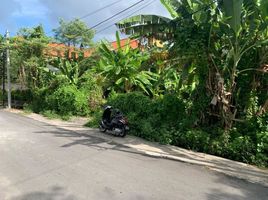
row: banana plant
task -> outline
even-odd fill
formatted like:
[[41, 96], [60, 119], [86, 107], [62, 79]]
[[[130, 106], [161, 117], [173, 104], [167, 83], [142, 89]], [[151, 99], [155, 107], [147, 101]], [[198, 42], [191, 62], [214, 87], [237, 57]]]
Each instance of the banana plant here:
[[47, 73], [48, 73], [53, 77], [59, 77], [63, 78], [69, 82], [70, 84], [77, 85], [79, 80], [80, 74], [80, 67], [78, 63], [77, 62], [68, 60], [68, 59], [59, 58], [57, 59], [56, 59], [48, 61], [47, 67], [41, 67], [40, 69]]
[[[220, 23], [227, 25], [222, 31], [226, 34], [229, 45], [226, 56], [227, 59], [225, 64], [230, 72], [230, 77], [229, 92], [233, 92], [235, 83], [235, 79], [239, 73], [238, 65], [242, 58], [246, 53], [254, 48], [264, 45], [268, 44], [268, 39], [260, 35], [267, 29], [267, 24], [264, 19], [259, 17], [260, 8], [257, 4], [255, 0], [223, 0], [223, 4], [222, 9], [224, 14], [222, 18]], [[246, 35], [245, 32], [249, 32]]]
[[141, 52], [140, 50], [131, 48], [129, 42], [123, 46], [121, 45], [118, 31], [116, 34], [117, 42], [117, 49], [113, 50], [104, 43], [102, 43], [100, 49], [99, 49], [102, 56], [100, 61], [96, 69], [100, 74], [104, 76], [107, 83], [110, 87], [118, 91], [128, 92], [132, 91], [136, 89], [141, 90], [148, 94], [150, 94], [152, 86], [152, 82], [157, 79], [157, 75], [153, 73], [148, 71], [142, 70], [142, 66], [145, 61], [149, 59], [149, 55], [145, 52]]

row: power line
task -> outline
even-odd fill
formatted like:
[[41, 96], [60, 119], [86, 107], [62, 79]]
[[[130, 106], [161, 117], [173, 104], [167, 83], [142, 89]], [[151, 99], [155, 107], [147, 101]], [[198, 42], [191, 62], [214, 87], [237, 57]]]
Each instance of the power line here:
[[89, 29], [93, 29], [106, 22], [119, 15], [124, 12], [125, 12], [133, 7], [134, 7], [139, 4], [143, 2], [145, 0], [141, 0], [137, 2], [128, 7], [117, 13], [108, 18], [107, 18], [104, 20], [89, 28]]
[[[77, 18], [78, 19], [84, 19], [97, 13], [107, 8], [112, 7], [112, 6], [117, 4], [123, 0], [119, 0], [117, 1], [116, 1], [112, 3], [102, 7], [91, 12], [81, 17]], [[53, 31], [53, 30], [46, 33], [47, 35], [53, 32]]]
[[83, 19], [95, 14], [101, 11], [114, 5], [122, 1], [123, 0], [119, 0], [117, 1], [112, 3], [105, 6], [94, 11], [83, 16], [77, 19]]
[[[115, 14], [110, 18], [108, 18], [97, 24], [83, 32], [81, 33], [84, 33], [106, 22], [107, 21], [111, 20], [110, 19], [115, 17], [128, 10], [144, 1], [145, 0], [141, 0], [135, 3], [123, 10]], [[214, 3], [218, 1], [216, 0], [212, 1], [211, 3], [196, 11], [191, 13], [189, 13], [189, 17], [190, 16], [199, 12], [202, 11], [202, 10], [207, 8]], [[179, 22], [185, 19], [180, 18], [182, 19], [177, 20], [177, 22]], [[79, 36], [77, 35], [72, 38], [73, 39], [74, 39]], [[126, 44], [122, 46], [121, 47], [121, 48], [126, 46], [129, 44]], [[114, 50], [116, 50], [120, 47], [119, 47]], [[61, 45], [59, 44], [55, 46]]]
[[[79, 34], [82, 34], [94, 29], [95, 28], [106, 22], [119, 15], [134, 7], [143, 2], [145, 1], [143, 0], [141, 0], [124, 9], [120, 11], [108, 18], [107, 18], [104, 20], [91, 27], [84, 31]], [[74, 39], [80, 35], [74, 35], [74, 36], [69, 39]], [[55, 46], [61, 45], [59, 44]]]
[[[191, 13], [189, 13], [189, 16], [193, 16], [192, 15], [202, 11], [203, 10], [207, 8], [209, 8], [209, 6], [210, 6], [217, 2], [217, 0], [215, 0], [213, 1], [209, 4]], [[113, 50], [119, 50], [117, 49], [122, 48], [130, 44], [131, 43], [127, 44], [126, 44], [122, 46], [118, 47], [115, 49]], [[176, 21], [177, 23], [182, 21], [185, 19], [182, 18]], [[136, 40], [131, 41], [133, 42]], [[153, 49], [154, 48], [150, 49], [153, 50]]]
[[[129, 17], [138, 12], [141, 10], [142, 10], [147, 7], [153, 3], [155, 3], [153, 2], [157, 0], [151, 0], [153, 1], [149, 2], [146, 4], [138, 8], [140, 9], [136, 10], [130, 14], [124, 17], [125, 18], [120, 18], [120, 20], [116, 22], [118, 22], [122, 20]], [[96, 34], [97, 34], [106, 30], [114, 26], [116, 24], [112, 23], [114, 24], [107, 26], [104, 28], [96, 32]]]

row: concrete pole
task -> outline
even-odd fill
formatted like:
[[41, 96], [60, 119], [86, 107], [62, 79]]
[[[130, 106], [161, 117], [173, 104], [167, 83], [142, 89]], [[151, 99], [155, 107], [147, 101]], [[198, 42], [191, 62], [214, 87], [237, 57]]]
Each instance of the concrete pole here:
[[5, 55], [4, 57], [5, 53], [2, 53], [1, 55], [2, 59], [1, 57], [3, 63], [1, 64], [3, 64], [2, 68], [3, 66], [2, 77], [2, 98], [3, 96], [2, 105], [4, 109], [5, 106], [5, 97], [4, 99], [5, 95], [5, 61], [6, 63], [5, 59]]
[[8, 109], [11, 109], [11, 88], [10, 73], [10, 62], [9, 47], [8, 48], [9, 44], [9, 32], [7, 29], [6, 34], [6, 42], [7, 46], [6, 51], [6, 62], [7, 78], [7, 84], [8, 100]]

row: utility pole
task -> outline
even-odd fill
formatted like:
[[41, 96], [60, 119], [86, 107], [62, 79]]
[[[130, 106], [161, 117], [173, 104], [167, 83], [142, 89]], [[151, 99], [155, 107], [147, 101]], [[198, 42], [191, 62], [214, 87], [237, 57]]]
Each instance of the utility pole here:
[[2, 71], [3, 69], [2, 74], [2, 99], [3, 97], [2, 101], [2, 105], [4, 109], [5, 103], [5, 53], [3, 52], [1, 53], [2, 65]]
[[9, 49], [9, 32], [7, 29], [6, 34], [6, 42], [7, 46], [6, 51], [6, 63], [7, 77], [7, 81], [8, 89], [7, 87], [8, 97], [8, 109], [11, 109], [11, 89], [10, 74], [10, 64]]

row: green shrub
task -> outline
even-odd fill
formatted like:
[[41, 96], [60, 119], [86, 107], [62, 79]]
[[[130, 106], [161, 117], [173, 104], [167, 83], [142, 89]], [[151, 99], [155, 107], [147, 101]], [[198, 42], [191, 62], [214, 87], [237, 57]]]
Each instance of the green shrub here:
[[0, 95], [0, 103], [2, 103], [3, 99], [3, 94], [1, 90]]
[[[202, 127], [194, 127], [191, 123], [195, 117], [189, 116], [185, 113], [186, 108], [185, 104], [180, 99], [173, 95], [166, 95], [160, 98], [155, 99], [151, 99], [143, 94], [134, 92], [135, 93], [117, 94], [113, 94], [108, 100], [107, 104], [120, 109], [129, 118], [130, 133], [136, 136], [152, 141], [158, 142], [164, 144], [170, 144], [197, 151], [204, 152], [223, 157], [252, 164], [256, 164], [260, 166], [268, 166], [268, 114], [264, 115], [264, 116], [252, 118], [245, 123], [237, 124], [231, 131], [226, 131], [220, 128], [219, 124], [215, 124]], [[99, 112], [88, 125], [98, 125], [102, 112]]]
[[33, 99], [31, 103], [29, 104], [27, 109], [29, 109], [36, 113], [39, 113], [48, 109], [48, 105], [46, 101], [45, 101], [48, 96], [52, 94], [53, 90], [51, 90], [48, 88], [41, 88], [33, 91]]
[[120, 109], [122, 112], [127, 114], [130, 113], [135, 113], [137, 116], [142, 117], [147, 117], [150, 112], [150, 110], [152, 107], [152, 102], [150, 98], [140, 93], [132, 92], [134, 93], [121, 94], [115, 95], [108, 99], [108, 104]]
[[100, 109], [96, 111], [92, 113], [91, 112], [91, 117], [89, 121], [86, 125], [86, 126], [96, 128], [98, 127], [102, 117], [103, 111]]
[[87, 96], [83, 91], [79, 91], [74, 85], [66, 85], [68, 86], [63, 86], [59, 88], [53, 93], [45, 98], [46, 103], [49, 110], [52, 110], [61, 115], [66, 116], [75, 115], [84, 116], [88, 114], [89, 113], [89, 109], [87, 100]]
[[79, 80], [78, 86], [79, 90], [83, 91], [88, 97], [88, 104], [91, 112], [95, 112], [99, 110], [101, 106], [104, 102], [103, 95], [103, 91], [101, 85], [96, 77], [98, 76], [89, 72], [87, 73], [85, 73]]
[[130, 125], [130, 133], [137, 136], [144, 138], [148, 140], [159, 142], [165, 144], [172, 144], [174, 139], [171, 130], [179, 127], [180, 121], [185, 115], [184, 108], [184, 104], [176, 97], [172, 95], [167, 95], [157, 99], [151, 99], [141, 93], [134, 92], [132, 93], [113, 95], [108, 99], [108, 104], [120, 109], [124, 113], [128, 116], [129, 121]]
[[210, 138], [209, 134], [201, 130], [197, 130], [193, 129], [193, 130], [184, 131], [180, 131], [176, 132], [175, 137], [176, 145], [179, 146], [189, 149], [196, 150], [194, 151], [209, 152]]
[[27, 102], [31, 102], [33, 98], [33, 95], [32, 90], [13, 90], [11, 93], [11, 97], [14, 102], [14, 100], [16, 101]]
[[228, 157], [234, 160], [241, 161], [247, 163], [251, 163], [254, 161], [256, 153], [256, 149], [254, 144], [250, 138], [251, 137], [245, 136], [246, 137], [241, 136], [241, 137], [236, 138], [230, 143], [229, 150], [229, 155]]
[[40, 113], [42, 114], [42, 115], [50, 119], [53, 119], [60, 118], [58, 114], [54, 111], [50, 110], [46, 110]]
[[229, 155], [229, 149], [230, 135], [228, 133], [224, 132], [222, 132], [222, 134], [217, 137], [211, 138], [209, 149], [209, 153], [210, 153], [217, 156], [228, 157]]

